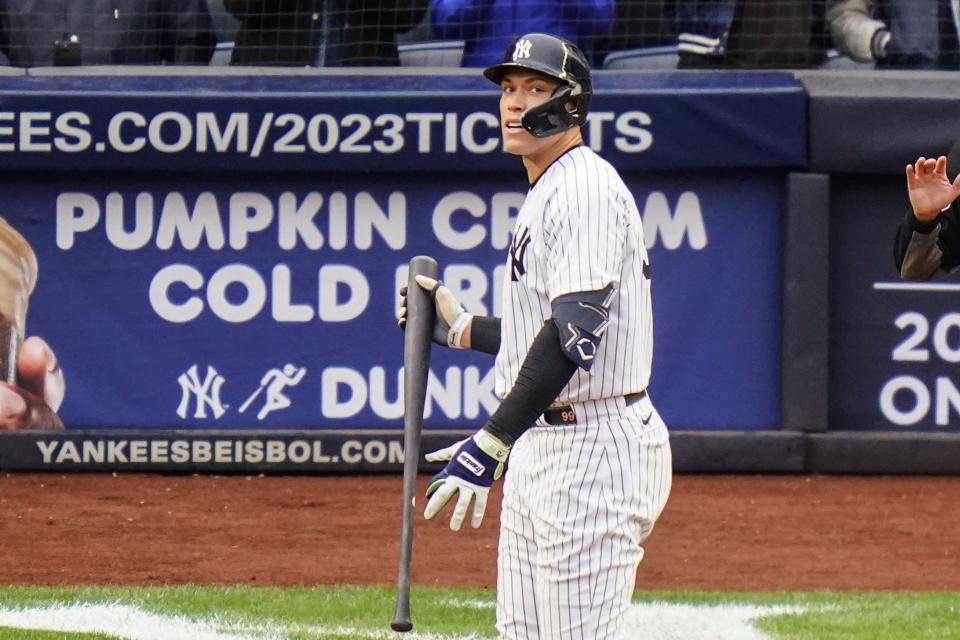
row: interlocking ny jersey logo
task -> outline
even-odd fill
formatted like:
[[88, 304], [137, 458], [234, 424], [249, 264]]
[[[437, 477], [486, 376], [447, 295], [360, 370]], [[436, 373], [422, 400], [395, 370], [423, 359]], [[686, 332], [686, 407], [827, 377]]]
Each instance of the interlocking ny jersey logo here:
[[512, 58], [514, 62], [522, 58], [529, 58], [531, 54], [532, 41], [521, 39], [516, 42]]
[[526, 271], [524, 263], [526, 250], [531, 240], [528, 227], [523, 227], [514, 238], [510, 248], [511, 278], [512, 281], [518, 281], [520, 277], [524, 275]]

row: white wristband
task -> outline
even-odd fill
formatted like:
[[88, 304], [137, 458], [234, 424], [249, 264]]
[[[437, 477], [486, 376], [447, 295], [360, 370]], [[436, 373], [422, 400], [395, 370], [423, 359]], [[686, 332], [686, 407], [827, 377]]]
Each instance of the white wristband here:
[[474, 441], [482, 451], [494, 459], [501, 463], [505, 462], [509, 454], [511, 448], [501, 443], [483, 429], [473, 436]]
[[462, 312], [457, 316], [452, 324], [448, 333], [448, 346], [453, 348], [460, 349], [466, 348], [462, 344], [462, 340], [464, 332], [473, 318], [473, 314], [466, 312]]

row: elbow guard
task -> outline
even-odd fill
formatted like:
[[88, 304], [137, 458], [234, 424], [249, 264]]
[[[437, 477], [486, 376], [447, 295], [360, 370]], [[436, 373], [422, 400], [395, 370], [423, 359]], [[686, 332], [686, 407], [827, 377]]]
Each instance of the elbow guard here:
[[609, 309], [616, 292], [612, 284], [601, 290], [567, 294], [556, 298], [552, 304], [552, 317], [559, 330], [559, 338], [564, 354], [579, 367], [588, 372], [591, 368], [601, 339], [609, 320]]

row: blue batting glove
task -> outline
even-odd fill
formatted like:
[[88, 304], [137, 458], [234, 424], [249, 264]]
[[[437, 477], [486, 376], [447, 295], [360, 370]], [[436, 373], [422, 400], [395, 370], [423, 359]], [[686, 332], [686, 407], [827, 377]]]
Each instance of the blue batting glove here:
[[460, 529], [473, 499], [474, 503], [470, 526], [477, 528], [482, 522], [490, 486], [501, 477], [510, 449], [484, 430], [480, 430], [477, 434], [443, 449], [427, 454], [424, 459], [431, 462], [449, 461], [445, 468], [431, 479], [426, 495], [429, 499], [424, 512], [425, 519], [432, 519], [450, 500], [455, 494], [459, 494], [450, 522], [450, 528], [455, 531]]

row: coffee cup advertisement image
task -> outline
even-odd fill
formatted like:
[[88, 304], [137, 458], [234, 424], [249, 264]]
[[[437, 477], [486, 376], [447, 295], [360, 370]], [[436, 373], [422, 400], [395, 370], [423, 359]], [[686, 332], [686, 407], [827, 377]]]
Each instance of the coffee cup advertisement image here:
[[63, 392], [62, 376], [55, 357], [42, 338], [26, 338], [26, 320], [30, 296], [37, 282], [38, 270], [37, 259], [31, 246], [23, 236], [4, 219], [0, 217], [0, 376], [0, 430], [38, 429], [42, 430], [63, 429], [63, 423], [55, 412]]

